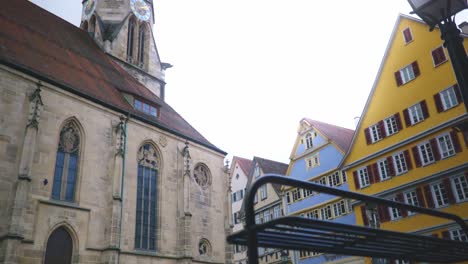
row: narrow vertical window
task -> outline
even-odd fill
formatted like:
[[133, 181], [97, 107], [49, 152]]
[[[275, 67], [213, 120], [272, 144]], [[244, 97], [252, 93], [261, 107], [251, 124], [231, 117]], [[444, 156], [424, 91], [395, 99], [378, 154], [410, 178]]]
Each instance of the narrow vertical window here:
[[137, 190], [137, 197], [135, 233], [135, 248], [139, 249], [154, 250], [156, 249], [156, 229], [157, 207], [157, 180], [160, 160], [155, 148], [149, 144], [146, 144], [140, 147], [138, 154]]
[[135, 24], [134, 18], [132, 16], [129, 20], [128, 26], [128, 30], [127, 49], [127, 61], [131, 63], [133, 62], [133, 58], [134, 42]]
[[138, 66], [142, 67], [144, 64], [144, 57], [145, 51], [144, 53], [145, 47], [145, 32], [146, 32], [144, 24], [142, 24], [139, 29], [138, 42]]
[[443, 63], [443, 62], [447, 61], [447, 58], [445, 54], [443, 46], [440, 46], [433, 50], [432, 50], [431, 54], [432, 56], [434, 67], [436, 67]]
[[78, 126], [74, 121], [70, 121], [61, 129], [59, 143], [57, 151], [55, 169], [52, 192], [52, 199], [61, 200], [71, 202], [75, 201], [75, 187], [76, 187], [79, 158], [80, 136]]
[[311, 133], [307, 133], [306, 138], [306, 148], [308, 149], [313, 147], [313, 138]]
[[407, 44], [413, 40], [412, 32], [411, 31], [409, 27], [403, 30], [403, 35], [405, 43], [406, 44]]

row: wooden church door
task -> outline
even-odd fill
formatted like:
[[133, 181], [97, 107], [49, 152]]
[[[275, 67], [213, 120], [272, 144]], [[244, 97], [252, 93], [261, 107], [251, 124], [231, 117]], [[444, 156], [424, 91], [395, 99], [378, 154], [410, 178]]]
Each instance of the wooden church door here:
[[61, 227], [53, 231], [48, 240], [47, 244], [44, 264], [71, 264], [72, 256], [73, 244], [72, 239], [69, 233], [62, 227]]

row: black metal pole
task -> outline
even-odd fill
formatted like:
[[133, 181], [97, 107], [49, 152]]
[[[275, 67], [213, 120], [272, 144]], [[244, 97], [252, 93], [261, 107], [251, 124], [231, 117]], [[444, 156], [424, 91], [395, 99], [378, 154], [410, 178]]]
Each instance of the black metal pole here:
[[444, 42], [444, 47], [447, 49], [452, 65], [462, 96], [466, 109], [468, 113], [468, 59], [463, 43], [463, 39], [460, 35], [460, 31], [457, 27], [453, 19], [449, 17], [443, 21], [440, 21], [438, 25], [441, 31], [441, 37]]

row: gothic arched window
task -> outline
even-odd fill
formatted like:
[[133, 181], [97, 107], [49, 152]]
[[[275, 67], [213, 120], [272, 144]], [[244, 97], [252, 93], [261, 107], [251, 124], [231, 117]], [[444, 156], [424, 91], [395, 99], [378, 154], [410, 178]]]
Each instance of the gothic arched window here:
[[160, 159], [157, 150], [150, 144], [147, 143], [140, 147], [137, 155], [138, 159], [137, 193], [136, 219], [135, 230], [135, 248], [139, 249], [154, 250], [156, 249], [156, 237], [157, 215], [157, 179], [160, 166]]
[[79, 155], [80, 143], [80, 132], [77, 124], [73, 121], [68, 121], [63, 127], [60, 133], [60, 137], [57, 151], [55, 169], [52, 192], [52, 198], [58, 200], [62, 200], [71, 202], [75, 201], [75, 192], [78, 174]]
[[138, 64], [141, 68], [144, 64], [145, 44], [146, 38], [146, 28], [145, 24], [141, 24], [139, 29], [138, 42]]
[[132, 63], [133, 61], [134, 40], [135, 26], [136, 28], [136, 26], [134, 17], [131, 17], [129, 20], [128, 26], [128, 30], [127, 49], [127, 60]]

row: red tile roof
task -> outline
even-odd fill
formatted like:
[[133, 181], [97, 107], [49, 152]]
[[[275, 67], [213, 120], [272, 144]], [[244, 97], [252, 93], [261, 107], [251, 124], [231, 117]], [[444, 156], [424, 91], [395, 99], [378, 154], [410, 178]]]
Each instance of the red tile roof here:
[[[187, 139], [203, 145], [220, 153], [227, 154], [206, 139], [165, 102], [156, 96], [127, 72], [100, 49], [88, 33], [56, 16], [25, 0], [6, 1], [0, 10], [0, 63], [11, 67], [23, 72], [117, 111], [131, 116]], [[156, 118], [137, 111], [124, 100], [122, 92], [128, 93], [143, 98], [160, 106], [160, 116]]]
[[354, 134], [354, 130], [318, 121], [307, 118], [302, 119], [307, 122], [325, 136], [336, 144], [343, 152], [347, 152], [351, 144], [352, 139]]

